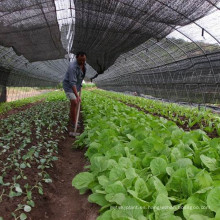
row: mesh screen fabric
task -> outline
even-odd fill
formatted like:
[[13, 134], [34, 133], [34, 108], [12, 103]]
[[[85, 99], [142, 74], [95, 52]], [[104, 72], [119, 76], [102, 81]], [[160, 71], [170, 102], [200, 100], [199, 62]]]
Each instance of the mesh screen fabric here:
[[205, 17], [193, 22], [190, 25], [174, 27], [174, 31], [165, 38], [160, 40], [152, 38], [130, 51], [121, 55], [115, 62], [104, 74], [99, 76], [94, 82], [101, 88], [117, 91], [133, 91], [158, 97], [170, 99], [176, 101], [199, 102], [208, 102], [215, 103], [220, 101], [219, 92], [219, 86], [220, 80], [219, 76], [220, 70], [219, 58], [220, 46], [220, 30], [218, 30], [220, 19], [220, 11], [218, 5], [212, 2], [213, 8]]
[[76, 19], [75, 30], [75, 34], [72, 51], [75, 53], [80, 50], [87, 52], [88, 58], [88, 62], [98, 73], [102, 73], [111, 66], [120, 55], [136, 47], [151, 38], [161, 39], [170, 33], [174, 27], [180, 25], [182, 26], [190, 23], [205, 15], [219, 0], [206, 1], [206, 0], [193, 1], [191, 0], [181, 1], [165, 0], [167, 1], [157, 0], [121, 0], [117, 1], [101, 0], [75, 0]]
[[[68, 65], [68, 61], [65, 59], [61, 59], [53, 61], [45, 61], [29, 63], [27, 59], [22, 56], [17, 56], [12, 48], [8, 48], [0, 46], [0, 85], [13, 86], [37, 86], [41, 87], [46, 86], [54, 86], [58, 84], [62, 80], [64, 72]], [[22, 80], [19, 79], [19, 75], [20, 77]]]
[[57, 22], [56, 11], [54, 1], [50, 0], [2, 0], [0, 3], [0, 45], [13, 48], [17, 55], [22, 55], [26, 58], [31, 62], [36, 61], [51, 60], [55, 59], [64, 58], [65, 51], [60, 40], [60, 34], [59, 27]]
[[219, 91], [220, 75], [220, 67], [219, 63], [220, 57], [220, 47], [216, 44], [207, 46], [203, 45], [210, 50], [214, 50], [207, 53], [193, 42], [186, 42], [180, 39], [166, 38], [158, 42], [152, 39], [120, 57], [115, 64], [106, 71], [106, 74], [100, 75], [95, 81], [98, 87], [116, 91], [134, 91], [145, 94], [151, 95], [157, 97], [164, 98], [176, 101], [181, 101], [207, 103], [205, 102], [215, 103], [220, 101]]
[[[4, 18], [6, 23], [11, 24], [11, 28], [16, 28], [17, 23], [23, 27], [33, 29], [33, 25], [45, 25], [45, 21], [41, 17], [34, 23], [36, 13], [43, 13], [39, 8], [39, 4], [44, 8], [43, 12], [47, 15], [46, 20], [51, 22], [50, 25], [56, 29], [54, 36], [57, 41], [58, 48], [62, 48], [60, 40], [67, 51], [72, 47], [72, 51], [84, 50], [88, 55], [89, 66], [87, 76], [90, 78], [98, 73], [105, 73], [96, 78], [95, 83], [101, 88], [119, 91], [130, 90], [179, 101], [214, 102], [219, 101], [219, 52], [220, 32], [216, 30], [220, 22], [219, 0], [179, 1], [163, 0], [121, 0], [117, 1], [103, 0], [56, 0], [60, 5], [56, 10], [62, 11], [65, 7], [69, 7], [69, 13], [57, 15], [54, 20], [55, 6], [54, 1], [39, 0], [30, 5], [30, 1], [11, 1], [0, 1], [4, 3], [5, 11], [0, 11], [0, 21]], [[12, 48], [0, 47], [0, 84], [25, 86], [47, 86], [55, 85], [62, 80], [69, 62], [65, 59], [47, 61], [29, 62], [26, 56], [17, 56]], [[41, 55], [45, 57], [39, 60], [49, 60], [46, 53]], [[29, 47], [24, 47], [23, 50], [31, 53]], [[25, 10], [26, 14], [19, 14], [19, 10]], [[13, 5], [17, 7], [18, 12], [14, 10]], [[20, 42], [14, 41], [15, 47]], [[37, 53], [31, 55], [38, 57]]]
[[[219, 68], [220, 53], [215, 53], [217, 54], [207, 55], [213, 66], [216, 65], [216, 68], [214, 68], [214, 74], [210, 69], [208, 61], [206, 57], [200, 56], [202, 57], [191, 58], [191, 60], [187, 59], [159, 67], [148, 69], [143, 69], [136, 72], [124, 74], [124, 75], [112, 77], [113, 78], [105, 79], [104, 81], [100, 80], [96, 82], [97, 86], [104, 89], [118, 91], [122, 92], [125, 91], [130, 91], [137, 92], [150, 95], [156, 97], [168, 99], [176, 101], [181, 101], [203, 103], [217, 103], [220, 99], [220, 91], [219, 87], [220, 81], [220, 66]], [[213, 78], [213, 73], [215, 76]]]

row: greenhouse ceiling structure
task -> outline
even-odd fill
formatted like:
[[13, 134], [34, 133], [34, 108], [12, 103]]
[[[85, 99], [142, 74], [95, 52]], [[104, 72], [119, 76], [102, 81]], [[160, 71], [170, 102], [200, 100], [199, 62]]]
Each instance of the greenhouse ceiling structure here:
[[112, 0], [0, 0], [0, 88], [7, 86], [37, 86], [41, 87], [54, 86], [62, 81], [69, 62], [77, 51], [83, 51], [87, 53], [88, 72], [87, 77], [93, 80], [98, 87], [103, 89], [123, 92], [130, 91], [170, 100], [203, 103], [215, 103], [220, 101], [220, 0]]

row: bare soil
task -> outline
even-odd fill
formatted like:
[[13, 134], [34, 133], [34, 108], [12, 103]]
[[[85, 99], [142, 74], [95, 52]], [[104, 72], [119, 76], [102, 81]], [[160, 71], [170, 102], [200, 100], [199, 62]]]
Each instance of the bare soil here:
[[[52, 178], [53, 182], [52, 184], [44, 184], [44, 196], [37, 199], [36, 203], [36, 207], [31, 213], [30, 219], [37, 220], [43, 220], [47, 219], [52, 220], [95, 220], [98, 215], [99, 206], [88, 202], [88, 198], [89, 192], [83, 195], [80, 195], [78, 190], [75, 189], [72, 185], [72, 180], [74, 176], [83, 171], [87, 161], [84, 156], [85, 150], [73, 149], [74, 142], [74, 138], [70, 137], [66, 133], [66, 139], [60, 144], [59, 149], [59, 160], [54, 163], [54, 168], [48, 171], [48, 172]], [[78, 130], [78, 132], [82, 132], [82, 130]]]
[[[74, 145], [75, 138], [69, 137], [69, 133], [66, 132], [64, 140], [54, 136], [55, 139], [60, 139], [59, 145], [58, 160], [53, 163], [53, 167], [46, 170], [52, 179], [52, 183], [43, 183], [43, 195], [39, 194], [37, 189], [32, 191], [32, 197], [35, 203], [35, 206], [30, 213], [26, 213], [29, 220], [43, 220], [47, 219], [52, 220], [95, 220], [98, 215], [99, 206], [88, 202], [88, 197], [91, 192], [87, 192], [85, 195], [80, 195], [78, 190], [75, 189], [72, 185], [72, 180], [76, 175], [84, 170], [84, 166], [89, 164], [84, 155], [86, 149], [77, 149], [73, 147]], [[0, 215], [6, 220], [10, 220], [14, 219], [10, 214], [25, 197], [20, 196], [12, 199], [4, 196], [0, 206]], [[37, 165], [32, 164], [32, 167], [25, 173], [31, 186], [37, 179]], [[25, 110], [39, 103], [32, 103], [24, 106], [18, 109], [14, 109], [3, 116], [0, 115], [3, 118], [7, 117], [12, 114]], [[81, 127], [77, 131], [78, 133], [82, 133], [84, 129], [82, 116], [80, 115], [79, 121], [81, 122]], [[12, 176], [14, 171], [10, 170], [7, 174], [8, 180]], [[69, 132], [74, 130], [69, 126]], [[33, 142], [35, 139], [33, 131]], [[0, 159], [6, 160], [0, 156]]]

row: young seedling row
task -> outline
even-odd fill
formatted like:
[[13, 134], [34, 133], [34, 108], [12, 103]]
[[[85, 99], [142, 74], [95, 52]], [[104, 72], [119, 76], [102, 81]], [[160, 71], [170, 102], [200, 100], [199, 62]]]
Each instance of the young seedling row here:
[[12, 215], [16, 219], [26, 219], [28, 214], [35, 205], [35, 199], [37, 193], [43, 195], [44, 192], [42, 185], [43, 182], [49, 183], [53, 181], [48, 174], [46, 169], [53, 166], [53, 161], [57, 160], [58, 148], [58, 144], [66, 130], [67, 120], [68, 120], [67, 103], [63, 94], [60, 95], [58, 94], [51, 94], [47, 96], [47, 101], [37, 105], [25, 111], [10, 116], [0, 121], [0, 205], [0, 219], [11, 219]]

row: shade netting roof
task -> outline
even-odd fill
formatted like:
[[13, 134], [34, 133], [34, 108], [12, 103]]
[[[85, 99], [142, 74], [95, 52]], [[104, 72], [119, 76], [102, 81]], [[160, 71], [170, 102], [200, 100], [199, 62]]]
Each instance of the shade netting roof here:
[[91, 78], [98, 74], [94, 81], [100, 88], [118, 91], [133, 91], [167, 99], [201, 102], [215, 102], [220, 100], [219, 94], [220, 44], [220, 0], [174, 0], [67, 0], [47, 1], [41, 0], [29, 1], [1, 0], [0, 5], [0, 84], [18, 86], [38, 86], [55, 85], [62, 80], [68, 65], [70, 54], [79, 51], [86, 51], [89, 68], [87, 77]]

